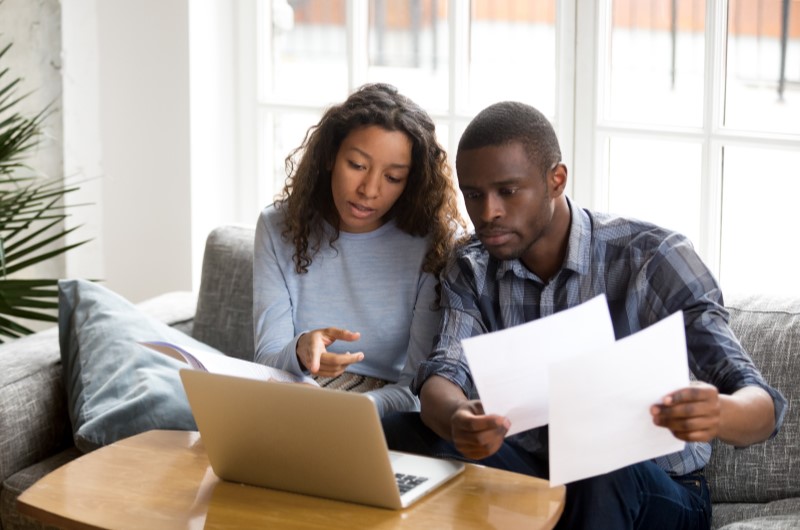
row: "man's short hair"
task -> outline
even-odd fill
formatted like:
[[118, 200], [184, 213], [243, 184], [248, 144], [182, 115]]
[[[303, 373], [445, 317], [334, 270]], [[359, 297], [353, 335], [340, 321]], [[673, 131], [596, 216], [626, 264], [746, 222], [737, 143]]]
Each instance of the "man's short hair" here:
[[480, 112], [474, 117], [465, 130], [458, 144], [458, 152], [492, 146], [497, 146], [518, 142], [523, 145], [530, 161], [539, 165], [544, 175], [556, 164], [561, 162], [561, 153], [558, 139], [550, 122], [540, 111], [527, 104], [511, 101], [505, 101], [491, 105]]

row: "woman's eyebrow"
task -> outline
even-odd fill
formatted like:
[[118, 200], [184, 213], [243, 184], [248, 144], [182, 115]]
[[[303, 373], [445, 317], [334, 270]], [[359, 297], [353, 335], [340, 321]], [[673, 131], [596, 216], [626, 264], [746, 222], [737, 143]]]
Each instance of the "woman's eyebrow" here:
[[[358, 152], [361, 155], [371, 161], [374, 158], [370, 154], [355, 146], [350, 146], [349, 150]], [[390, 163], [388, 167], [403, 169], [409, 169], [411, 164], [400, 163]]]

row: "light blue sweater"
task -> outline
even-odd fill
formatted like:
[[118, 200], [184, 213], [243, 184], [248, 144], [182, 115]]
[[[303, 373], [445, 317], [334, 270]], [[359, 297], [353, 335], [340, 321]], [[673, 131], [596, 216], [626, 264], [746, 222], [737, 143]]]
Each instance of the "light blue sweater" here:
[[435, 298], [435, 277], [420, 270], [427, 248], [427, 239], [411, 236], [399, 230], [392, 220], [370, 233], [357, 234], [341, 232], [332, 249], [327, 243], [327, 234], [323, 240], [323, 247], [313, 258], [306, 274], [297, 274], [293, 259], [294, 245], [282, 237], [282, 213], [271, 204], [262, 211], [256, 227], [254, 263], [254, 317], [256, 361], [298, 374], [304, 373], [296, 355], [296, 343], [302, 332], [332, 326], [362, 333], [358, 342], [337, 341], [328, 347], [329, 352], [364, 352], [364, 360], [349, 367], [348, 372], [396, 382], [369, 393], [374, 400], [381, 415], [393, 411], [418, 410], [418, 401], [408, 388], [419, 364], [430, 353], [434, 336], [438, 330], [440, 312], [432, 309]]

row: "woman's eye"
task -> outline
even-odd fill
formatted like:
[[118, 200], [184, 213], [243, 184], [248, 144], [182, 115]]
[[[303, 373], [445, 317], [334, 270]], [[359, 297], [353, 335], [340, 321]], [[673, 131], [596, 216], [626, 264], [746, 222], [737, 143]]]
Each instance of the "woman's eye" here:
[[397, 183], [401, 182], [402, 179], [395, 177], [391, 175], [386, 175], [386, 179], [391, 183]]
[[354, 169], [361, 170], [362, 170], [366, 167], [353, 161], [348, 161], [349, 166]]

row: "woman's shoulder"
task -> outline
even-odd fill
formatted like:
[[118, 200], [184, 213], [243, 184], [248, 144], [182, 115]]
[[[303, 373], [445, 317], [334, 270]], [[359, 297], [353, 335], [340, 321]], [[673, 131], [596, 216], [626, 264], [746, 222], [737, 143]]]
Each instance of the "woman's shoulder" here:
[[283, 232], [286, 215], [281, 203], [272, 203], [265, 207], [260, 213], [258, 223], [261, 228], [273, 234]]

